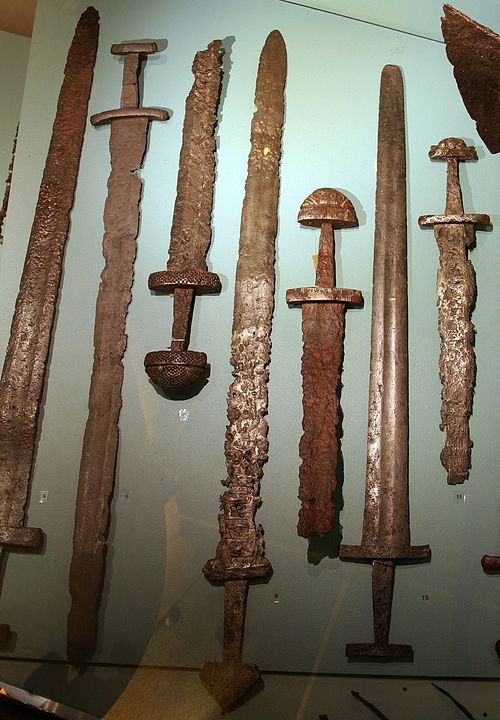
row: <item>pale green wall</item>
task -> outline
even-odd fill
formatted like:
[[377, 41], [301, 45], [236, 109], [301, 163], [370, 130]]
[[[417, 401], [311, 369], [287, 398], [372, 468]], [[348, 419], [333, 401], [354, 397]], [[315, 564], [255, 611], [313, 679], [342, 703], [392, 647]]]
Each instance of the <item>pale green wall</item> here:
[[[200, 568], [213, 555], [218, 538], [216, 519], [224, 469], [225, 398], [230, 381], [229, 348], [235, 268], [257, 63], [267, 33], [280, 29], [289, 49], [277, 257], [276, 305], [269, 390], [270, 457], [264, 472], [258, 521], [264, 525], [267, 553], [275, 571], [268, 583], [250, 588], [244, 657], [264, 670], [499, 678], [500, 668], [493, 644], [500, 635], [500, 579], [483, 575], [479, 562], [483, 553], [500, 553], [500, 484], [499, 480], [500, 374], [497, 366], [500, 343], [498, 268], [500, 264], [499, 159], [487, 152], [461, 102], [443, 44], [273, 0], [255, 0], [250, 4], [232, 0], [98, 0], [102, 28], [89, 113], [118, 106], [122, 64], [108, 52], [112, 42], [165, 37], [169, 46], [146, 65], [144, 104], [171, 108], [172, 119], [152, 126], [145, 166], [141, 224], [132, 301], [128, 315], [120, 447], [96, 662], [137, 663], [152, 637], [146, 661], [161, 665], [198, 667], [221, 656], [222, 590], [206, 582]], [[326, 557], [317, 565], [308, 561], [307, 543], [296, 535], [299, 438], [301, 434], [300, 312], [286, 307], [285, 289], [312, 283], [317, 234], [297, 227], [296, 216], [300, 203], [314, 188], [331, 185], [348, 194], [357, 209], [360, 228], [339, 233], [337, 285], [362, 289], [366, 307], [348, 312], [342, 394], [344, 475], [343, 542], [359, 543], [364, 496], [378, 93], [381, 68], [392, 62], [403, 68], [407, 108], [410, 353], [410, 491], [412, 543], [432, 545], [432, 563], [397, 568], [391, 640], [414, 645], [415, 663], [347, 663], [344, 643], [372, 639], [370, 567]], [[0, 622], [10, 622], [17, 635], [12, 657], [64, 659], [73, 515], [91, 366], [95, 302], [102, 265], [102, 214], [109, 170], [108, 129], [87, 127], [49, 369], [28, 522], [45, 530], [47, 541], [43, 554], [9, 554], [0, 602]], [[201, 296], [196, 302], [190, 348], [208, 352], [211, 380], [198, 396], [182, 402], [162, 398], [149, 383], [142, 366], [144, 353], [168, 345], [172, 300], [147, 291], [148, 274], [165, 266], [174, 199], [185, 98], [192, 84], [191, 65], [194, 53], [218, 37], [224, 39], [226, 77], [218, 132], [218, 166], [209, 267], [222, 276], [221, 296]], [[438, 252], [431, 232], [418, 229], [418, 216], [444, 210], [445, 168], [427, 158], [430, 145], [451, 134], [478, 146], [479, 162], [463, 169], [465, 211], [490, 213], [494, 231], [479, 233], [472, 255], [479, 289], [474, 315], [478, 372], [471, 431], [474, 442], [472, 475], [465, 488], [467, 503], [457, 504], [439, 461], [442, 438], [439, 429], [440, 394], [435, 283]], [[39, 5], [28, 72], [9, 225], [11, 229], [0, 268], [0, 351], [5, 347], [67, 52], [77, 19], [87, 3], [76, 0], [47, 0]], [[500, 32], [500, 11], [493, 0], [474, 10], [472, 1], [456, 4]], [[89, 675], [71, 684], [75, 704], [88, 708]], [[273, 701], [273, 716], [285, 720], [296, 710], [283, 697], [282, 715]], [[435, 0], [427, 29], [434, 36], [441, 3]], [[178, 422], [181, 408], [190, 410], [189, 422]], [[251, 703], [237, 717], [253, 717]], [[417, 704], [405, 717], [422, 717]], [[41, 490], [49, 490], [47, 502], [39, 503]]]
[[[0, 68], [2, 68], [2, 84], [0, 104], [0, 206], [3, 199], [9, 165], [11, 161], [12, 148], [17, 125], [20, 117], [26, 71], [30, 46], [30, 39], [25, 37], [6, 32], [0, 31]], [[6, 223], [4, 229], [4, 236], [6, 229]]]

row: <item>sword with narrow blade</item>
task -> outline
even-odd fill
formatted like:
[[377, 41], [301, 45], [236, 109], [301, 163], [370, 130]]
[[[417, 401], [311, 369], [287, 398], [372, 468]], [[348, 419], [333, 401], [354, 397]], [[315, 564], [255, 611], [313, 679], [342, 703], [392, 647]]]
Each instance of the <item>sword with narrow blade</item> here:
[[89, 397], [89, 412], [85, 430], [80, 468], [69, 584], [72, 602], [68, 620], [67, 648], [68, 658], [77, 665], [83, 663], [93, 648], [97, 633], [97, 619], [103, 575], [110, 502], [113, 486], [118, 440], [118, 425], [123, 377], [122, 359], [126, 346], [125, 322], [131, 296], [142, 183], [137, 171], [141, 168], [146, 150], [149, 124], [151, 120], [167, 120], [168, 114], [164, 109], [139, 107], [138, 74], [142, 56], [157, 52], [156, 43], [127, 43], [112, 46], [111, 53], [124, 56], [123, 82], [120, 108], [96, 114], [90, 119], [93, 125], [111, 123], [110, 141], [111, 173], [108, 180], [108, 192], [104, 212], [103, 254], [105, 259], [96, 305], [94, 336], [94, 358]]
[[300, 536], [307, 538], [313, 533], [328, 533], [332, 528], [334, 509], [332, 494], [335, 488], [338, 457], [337, 427], [339, 418], [339, 387], [343, 353], [346, 308], [350, 305], [361, 305], [363, 300], [361, 291], [335, 288], [335, 260], [334, 229], [357, 226], [357, 217], [351, 202], [339, 191], [328, 188], [323, 188], [313, 192], [302, 204], [298, 216], [298, 223], [321, 228], [315, 287], [290, 289], [286, 294], [287, 304], [302, 304], [303, 353], [302, 362], [303, 390], [303, 433], [299, 448], [301, 458], [299, 498], [301, 503], [297, 530]]
[[467, 249], [475, 240], [474, 229], [476, 225], [488, 225], [490, 221], [489, 215], [478, 215], [464, 214], [458, 171], [458, 162], [478, 159], [474, 146], [466, 146], [463, 140], [456, 138], [448, 138], [431, 147], [429, 154], [430, 160], [445, 160], [448, 166], [445, 214], [419, 217], [420, 227], [433, 227], [440, 254], [440, 266], [438, 277], [437, 303], [439, 310], [439, 332], [441, 339], [441, 348], [439, 364], [442, 387], [441, 428], [445, 434], [445, 445], [441, 453], [441, 462], [447, 471], [448, 484], [462, 484], [468, 476], [471, 460], [471, 443], [469, 429], [469, 418], [472, 412], [473, 389], [475, 376], [475, 359], [473, 347], [474, 327], [470, 318], [476, 295], [476, 285], [473, 267], [467, 257]]
[[389, 635], [395, 564], [397, 560], [424, 560], [430, 557], [429, 545], [410, 546], [408, 488], [408, 350], [406, 206], [406, 159], [403, 80], [399, 67], [386, 65], [381, 74], [379, 116], [375, 236], [374, 249], [368, 437], [365, 502], [362, 541], [360, 546], [340, 545], [340, 560], [367, 560], [372, 562], [372, 585], [374, 632], [374, 642], [346, 645], [346, 656], [353, 657], [413, 658], [413, 651], [410, 645], [389, 644]]
[[221, 81], [221, 40], [214, 40], [205, 51], [196, 53], [192, 68], [195, 79], [186, 102], [182, 144], [167, 269], [150, 275], [148, 288], [157, 291], [174, 293], [174, 304], [171, 349], [147, 353], [144, 361], [146, 371], [154, 383], [165, 391], [177, 390], [190, 387], [202, 377], [208, 360], [205, 353], [191, 351], [187, 349], [189, 329], [195, 294], [220, 291], [220, 283], [218, 275], [207, 271], [206, 255], [211, 241], [211, 220], [215, 174], [215, 139], [214, 134]]
[[[12, 323], [0, 385], [0, 543], [35, 550], [41, 545], [43, 535], [41, 529], [23, 527], [32, 465], [34, 459], [38, 411], [41, 400], [54, 319], [60, 284], [65, 245], [67, 240], [84, 135], [99, 32], [99, 17], [95, 8], [89, 7], [82, 15], [77, 25], [67, 58], [51, 139], [40, 188]], [[9, 625], [0, 625], [0, 641], [7, 640]]]
[[242, 663], [242, 646], [249, 578], [268, 576], [271, 566], [264, 554], [263, 528], [255, 523], [254, 514], [261, 503], [260, 484], [268, 449], [266, 414], [267, 410], [267, 387], [271, 326], [274, 303], [274, 271], [282, 129], [284, 113], [284, 90], [287, 62], [285, 45], [281, 34], [275, 30], [268, 36], [260, 57], [255, 94], [256, 111], [252, 120], [251, 143], [240, 230], [239, 255], [237, 264], [231, 350], [234, 381], [229, 389], [227, 407], [229, 424], [226, 431], [225, 453], [228, 476], [222, 483], [228, 488], [221, 498], [222, 512], [219, 516], [220, 541], [214, 558], [205, 564], [203, 571], [208, 580], [224, 582], [224, 638], [223, 661], [206, 663], [200, 675], [203, 685], [215, 698], [223, 710], [231, 710], [259, 682], [260, 676], [256, 666]]

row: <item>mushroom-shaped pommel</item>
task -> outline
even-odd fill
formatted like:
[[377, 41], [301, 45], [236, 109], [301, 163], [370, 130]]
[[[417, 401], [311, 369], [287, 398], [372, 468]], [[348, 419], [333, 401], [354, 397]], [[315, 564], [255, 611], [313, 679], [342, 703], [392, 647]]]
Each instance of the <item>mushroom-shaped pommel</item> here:
[[319, 227], [324, 223], [329, 223], [335, 228], [341, 228], [354, 227], [358, 225], [358, 220], [353, 205], [347, 197], [337, 190], [329, 188], [322, 188], [316, 190], [307, 197], [300, 207], [298, 215], [298, 221], [301, 225]]
[[445, 160], [454, 159], [466, 161], [467, 160], [477, 160], [477, 154], [474, 146], [467, 146], [461, 138], [447, 138], [442, 140], [436, 145], [431, 147], [429, 151], [429, 158], [432, 160]]

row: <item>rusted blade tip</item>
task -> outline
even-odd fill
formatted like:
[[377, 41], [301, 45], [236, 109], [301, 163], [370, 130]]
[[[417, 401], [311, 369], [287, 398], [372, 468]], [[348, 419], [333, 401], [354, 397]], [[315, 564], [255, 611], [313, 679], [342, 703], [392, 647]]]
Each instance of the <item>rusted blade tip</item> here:
[[200, 679], [204, 687], [213, 697], [224, 712], [234, 709], [242, 702], [251, 689], [255, 687], [261, 680], [259, 670], [255, 665], [233, 662], [210, 662], [205, 664], [200, 673]]
[[98, 23], [99, 19], [99, 14], [97, 10], [93, 6], [89, 6], [82, 14], [80, 18], [80, 22], [94, 23]]
[[278, 30], [273, 30], [267, 37], [260, 56], [260, 64], [266, 64], [270, 69], [264, 72], [264, 77], [271, 73], [278, 73], [283, 76], [283, 83], [286, 71], [287, 61], [286, 46], [283, 38], [281, 34]]

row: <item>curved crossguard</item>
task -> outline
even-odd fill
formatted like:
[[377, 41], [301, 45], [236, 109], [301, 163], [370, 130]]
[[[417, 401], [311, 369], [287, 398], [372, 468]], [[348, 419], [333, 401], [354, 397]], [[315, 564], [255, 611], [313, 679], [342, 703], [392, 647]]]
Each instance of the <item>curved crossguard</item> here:
[[439, 332], [441, 339], [441, 347], [439, 364], [442, 387], [441, 428], [445, 433], [445, 445], [441, 453], [441, 461], [448, 474], [448, 484], [463, 483], [469, 474], [472, 445], [469, 432], [469, 418], [471, 414], [475, 367], [473, 344], [474, 327], [470, 319], [476, 292], [474, 270], [467, 256], [467, 248], [474, 240], [474, 226], [490, 224], [489, 215], [464, 213], [458, 170], [459, 161], [478, 160], [474, 146], [466, 146], [463, 140], [456, 138], [447, 138], [431, 148], [429, 154], [430, 159], [447, 161], [447, 173], [446, 209], [443, 215], [421, 216], [418, 223], [423, 227], [433, 226], [440, 253], [440, 268], [438, 276], [437, 302], [439, 310]]
[[334, 229], [355, 227], [358, 223], [354, 208], [349, 200], [336, 189], [324, 188], [315, 191], [302, 203], [297, 220], [304, 226], [321, 227], [315, 286], [287, 290], [286, 299], [289, 304], [302, 304], [303, 351], [302, 364], [303, 388], [303, 435], [300, 442], [299, 452], [301, 456], [299, 498], [302, 504], [299, 512], [298, 535], [307, 538], [313, 533], [328, 533], [332, 528], [334, 509], [332, 494], [335, 488], [338, 457], [337, 427], [339, 415], [339, 402], [338, 389], [342, 364], [345, 312], [348, 306], [361, 305], [363, 300], [361, 291], [335, 287], [335, 264]]

